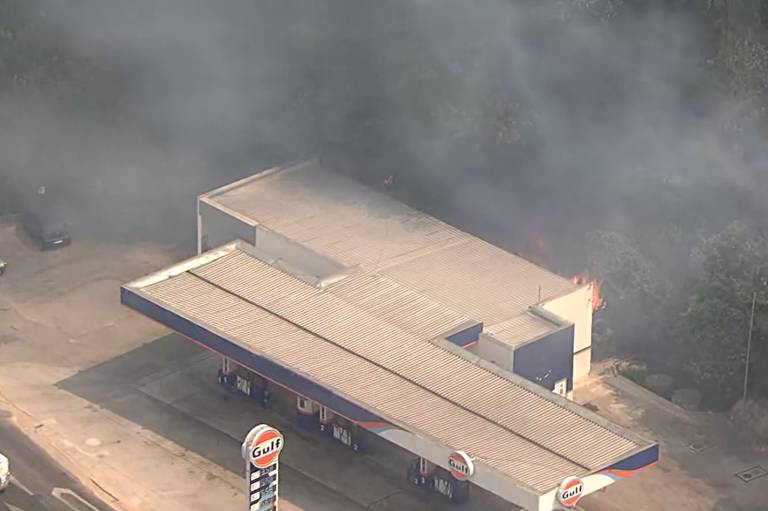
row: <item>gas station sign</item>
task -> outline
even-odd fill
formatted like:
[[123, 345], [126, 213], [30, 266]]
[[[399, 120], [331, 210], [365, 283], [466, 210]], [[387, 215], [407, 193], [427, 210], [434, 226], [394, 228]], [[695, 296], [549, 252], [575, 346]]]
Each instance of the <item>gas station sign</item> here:
[[456, 480], [464, 481], [470, 479], [474, 473], [474, 465], [470, 456], [463, 451], [455, 451], [449, 456], [448, 463], [450, 468], [450, 472]]
[[279, 456], [284, 444], [284, 438], [279, 431], [264, 423], [253, 428], [246, 437], [242, 445], [241, 454], [246, 464], [247, 500], [247, 511], [278, 511]]
[[577, 477], [567, 477], [560, 485], [557, 490], [556, 496], [559, 503], [568, 508], [574, 507], [582, 497], [584, 488], [583, 481]]

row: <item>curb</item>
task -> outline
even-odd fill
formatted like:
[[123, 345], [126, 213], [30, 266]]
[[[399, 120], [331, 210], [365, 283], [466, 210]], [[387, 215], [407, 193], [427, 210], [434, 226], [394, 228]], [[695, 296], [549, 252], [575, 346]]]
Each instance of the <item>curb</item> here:
[[[45, 426], [31, 414], [22, 408], [8, 400], [0, 394], [0, 410], [4, 410], [10, 414], [9, 420], [33, 443], [52, 458], [67, 475], [87, 489], [111, 508], [117, 511], [139, 511], [126, 506], [122, 500], [110, 492], [94, 478], [89, 477], [85, 478], [80, 476], [80, 472], [88, 472], [82, 464], [78, 462], [69, 454], [55, 445], [56, 433], [52, 431], [46, 434], [39, 435], [40, 426]], [[39, 422], [32, 426], [31, 422]], [[14, 410], [21, 412], [14, 414]]]
[[617, 390], [623, 391], [645, 400], [656, 406], [661, 408], [678, 418], [692, 425], [696, 425], [699, 419], [706, 416], [706, 412], [701, 412], [689, 411], [670, 401], [658, 395], [644, 387], [618, 373], [614, 373], [603, 380], [607, 385], [612, 387]]

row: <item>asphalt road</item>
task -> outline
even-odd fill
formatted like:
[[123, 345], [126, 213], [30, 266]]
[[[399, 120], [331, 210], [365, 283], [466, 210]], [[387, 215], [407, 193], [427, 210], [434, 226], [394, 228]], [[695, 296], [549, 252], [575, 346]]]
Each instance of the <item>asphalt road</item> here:
[[10, 461], [12, 477], [11, 485], [0, 496], [0, 511], [114, 511], [98, 499], [89, 491], [70, 477], [54, 460], [34, 444], [6, 419], [0, 417], [0, 450]]

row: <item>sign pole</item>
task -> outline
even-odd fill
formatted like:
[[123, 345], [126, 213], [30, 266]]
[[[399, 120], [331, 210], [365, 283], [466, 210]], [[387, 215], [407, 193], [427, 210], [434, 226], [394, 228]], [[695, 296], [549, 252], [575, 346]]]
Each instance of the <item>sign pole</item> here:
[[756, 305], [757, 293], [753, 292], [751, 312], [747, 342], [745, 366], [743, 393], [742, 400], [746, 402], [748, 391], [749, 367], [750, 361], [752, 337], [754, 322], [755, 309]]
[[246, 436], [241, 448], [241, 453], [246, 465], [247, 506], [246, 511], [278, 511], [279, 483], [279, 455], [284, 445], [284, 438], [278, 430], [266, 424], [260, 424], [252, 429]]

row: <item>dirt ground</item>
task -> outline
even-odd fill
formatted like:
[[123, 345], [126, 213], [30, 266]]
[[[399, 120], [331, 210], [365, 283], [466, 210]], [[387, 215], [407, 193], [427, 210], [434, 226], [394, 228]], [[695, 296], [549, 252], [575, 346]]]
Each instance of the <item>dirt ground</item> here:
[[590, 407], [611, 420], [659, 442], [661, 447], [661, 459], [657, 465], [634, 476], [628, 481], [612, 485], [603, 491], [584, 500], [584, 507], [590, 511], [626, 510], [630, 505], [633, 510], [675, 509], [697, 511], [768, 511], [768, 476], [747, 482], [738, 478], [735, 474], [753, 467], [768, 467], [768, 454], [755, 449], [749, 438], [722, 414], [688, 412], [611, 371], [609, 364], [597, 364], [594, 369], [592, 380], [575, 391], [575, 400]]

